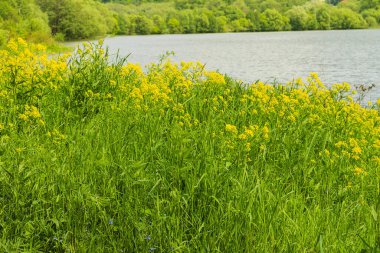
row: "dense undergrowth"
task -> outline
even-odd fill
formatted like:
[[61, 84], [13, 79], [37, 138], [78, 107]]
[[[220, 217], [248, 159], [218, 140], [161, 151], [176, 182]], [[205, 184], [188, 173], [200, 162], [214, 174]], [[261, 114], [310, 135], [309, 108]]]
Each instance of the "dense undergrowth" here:
[[244, 85], [215, 72], [207, 72], [200, 63], [175, 64], [165, 61], [150, 65], [145, 72], [140, 67], [120, 58], [110, 64], [108, 52], [99, 45], [87, 45], [72, 56], [48, 57], [42, 46], [27, 45], [22, 39], [9, 42], [6, 50], [1, 51], [0, 74], [0, 252], [378, 252], [380, 248], [380, 129], [379, 103], [367, 109], [352, 100], [349, 85], [345, 83], [326, 88], [314, 73], [305, 82], [299, 79], [287, 84], [268, 85], [260, 82]]

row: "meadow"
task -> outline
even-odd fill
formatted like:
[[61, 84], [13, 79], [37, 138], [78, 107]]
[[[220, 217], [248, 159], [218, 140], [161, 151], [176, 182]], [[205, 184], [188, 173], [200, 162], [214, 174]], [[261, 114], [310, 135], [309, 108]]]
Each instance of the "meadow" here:
[[168, 58], [152, 64], [145, 69], [120, 57], [111, 56], [101, 44], [86, 44], [72, 55], [49, 56], [43, 46], [27, 44], [23, 39], [10, 41], [0, 54], [0, 252], [380, 252], [380, 101], [363, 107], [355, 99], [355, 93], [346, 82], [326, 87], [315, 72], [306, 80], [298, 79], [282, 84], [268, 84], [261, 82], [245, 84], [213, 71], [207, 71], [201, 63], [173, 63]]

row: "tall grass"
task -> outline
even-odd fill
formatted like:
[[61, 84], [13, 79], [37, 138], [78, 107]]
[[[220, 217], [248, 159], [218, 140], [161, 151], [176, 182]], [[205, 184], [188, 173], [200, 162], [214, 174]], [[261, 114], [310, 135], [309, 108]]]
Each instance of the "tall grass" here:
[[244, 85], [218, 73], [205, 71], [200, 63], [175, 64], [165, 61], [150, 65], [146, 72], [121, 58], [110, 64], [108, 52], [99, 45], [87, 45], [71, 57], [47, 58], [43, 47], [30, 45], [20, 40], [9, 42], [7, 50], [1, 51], [0, 80], [0, 252], [378, 252], [380, 248], [380, 129], [379, 103], [367, 109], [354, 102], [348, 84], [339, 84], [327, 89], [313, 72], [306, 81], [299, 80], [286, 84], [268, 85], [260, 82]]

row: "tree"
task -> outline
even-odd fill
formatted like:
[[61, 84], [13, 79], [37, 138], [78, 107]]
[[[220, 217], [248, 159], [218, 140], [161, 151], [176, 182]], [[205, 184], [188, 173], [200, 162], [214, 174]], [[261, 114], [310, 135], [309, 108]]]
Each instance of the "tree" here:
[[209, 32], [210, 31], [209, 26], [210, 28], [210, 23], [207, 15], [205, 14], [207, 13], [200, 12], [202, 13], [198, 13], [195, 17], [195, 22], [196, 32], [201, 33]]
[[303, 7], [296, 6], [286, 12], [286, 16], [289, 18], [289, 22], [292, 28], [292, 30], [304, 30], [308, 29], [309, 17], [309, 15]]
[[181, 33], [182, 32], [179, 20], [176, 18], [173, 17], [171, 18], [167, 21], [167, 26], [169, 30], [169, 32], [174, 34], [179, 33]]
[[277, 10], [273, 9], [268, 9], [263, 12], [260, 16], [261, 29], [264, 31], [279, 31], [288, 29], [289, 21], [287, 17], [281, 15]]
[[316, 15], [316, 19], [318, 23], [318, 29], [323, 30], [327, 30], [331, 29], [331, 20], [330, 15], [327, 9], [325, 8], [321, 8], [317, 10]]
[[379, 7], [380, 3], [380, 0], [361, 0], [361, 8], [360, 6], [361, 10], [363, 10], [373, 8]]
[[146, 17], [141, 15], [136, 15], [133, 21], [135, 24], [135, 33], [144, 35], [149, 34], [150, 34], [152, 29], [153, 29], [153, 24], [152, 20], [151, 20]]
[[153, 24], [152, 33], [154, 34], [158, 34], [165, 33], [166, 28], [166, 24], [164, 18], [162, 16], [158, 15], [154, 15], [153, 18]]
[[[109, 11], [98, 2], [83, 0], [62, 0], [58, 1], [54, 0], [37, 0], [39, 4], [47, 13], [49, 17], [49, 23], [52, 29], [52, 34], [63, 33], [66, 39], [83, 39], [105, 34], [115, 29], [114, 27], [117, 22], [112, 16]], [[110, 23], [110, 27], [106, 26]]]

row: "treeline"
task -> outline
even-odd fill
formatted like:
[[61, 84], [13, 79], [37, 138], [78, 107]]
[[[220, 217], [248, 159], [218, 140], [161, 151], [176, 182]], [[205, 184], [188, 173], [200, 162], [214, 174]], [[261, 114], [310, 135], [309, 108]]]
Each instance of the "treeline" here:
[[70, 40], [90, 38], [107, 34], [117, 34], [119, 30], [117, 20], [117, 14], [109, 10], [107, 5], [98, 1], [90, 0], [0, 0], [0, 46], [4, 44], [10, 37], [22, 37], [34, 42], [45, 42], [55, 40]]
[[334, 1], [316, 1], [294, 0], [289, 1], [281, 0], [276, 1], [270, 0], [266, 1], [258, 0], [207, 0], [178, 0], [170, 2], [156, 1], [122, 0], [116, 0], [107, 4], [108, 8], [117, 14], [118, 24], [118, 34], [149, 34], [172, 33], [200, 33], [233, 32], [271, 31], [294, 30], [305, 30], [352, 29], [358, 29], [378, 26], [380, 22], [380, 1], [365, 0], [361, 1], [346, 1], [342, 2]]
[[267, 31], [298, 30], [356, 29], [380, 26], [380, 0], [347, 0], [343, 1], [333, 0], [322, 1], [298, 0], [191, 0], [177, 0], [173, 1], [155, 0], [32, 0], [0, 0], [0, 44], [14, 34], [30, 39], [38, 40], [45, 40], [52, 35], [58, 40], [70, 40], [90, 38], [107, 34], [129, 35], [140, 34], [191, 33], [236, 32]]
[[30, 40], [34, 40], [38, 42], [47, 40], [50, 38], [51, 30], [49, 25], [49, 21], [47, 13], [44, 13], [36, 3], [35, 1], [31, 0], [0, 0], [0, 46], [4, 44], [10, 37], [15, 36], [20, 36], [26, 38]]

